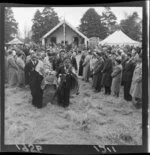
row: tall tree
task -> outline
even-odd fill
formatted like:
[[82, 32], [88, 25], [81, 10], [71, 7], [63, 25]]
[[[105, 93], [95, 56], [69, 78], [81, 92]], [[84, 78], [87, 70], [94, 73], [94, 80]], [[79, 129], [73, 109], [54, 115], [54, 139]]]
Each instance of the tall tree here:
[[101, 22], [101, 16], [94, 10], [96, 9], [91, 8], [87, 10], [81, 19], [81, 23], [79, 27], [79, 30], [89, 38], [92, 37], [99, 37], [100, 39], [104, 39], [106, 36], [106, 30]]
[[59, 18], [57, 14], [54, 10], [53, 8], [49, 7], [45, 7], [42, 12], [43, 22], [44, 26], [43, 24], [44, 28], [43, 26], [43, 34], [47, 33], [49, 31], [59, 23]]
[[112, 12], [110, 7], [105, 7], [104, 13], [103, 11], [102, 13], [101, 20], [107, 30], [107, 33], [110, 34], [113, 32], [115, 27], [117, 18], [113, 12]]
[[5, 42], [7, 42], [13, 39], [16, 34], [17, 34], [18, 24], [15, 19], [14, 16], [12, 9], [10, 7], [6, 7], [5, 10]]
[[33, 21], [32, 30], [33, 35], [32, 33], [32, 39], [35, 43], [39, 43], [40, 41], [41, 36], [42, 38], [42, 33], [43, 29], [42, 31], [43, 25], [43, 18], [41, 13], [40, 10], [37, 10], [35, 13], [34, 17], [32, 21]]
[[141, 39], [142, 35], [142, 21], [139, 17], [137, 12], [135, 12], [131, 15], [127, 16], [127, 18], [123, 20], [121, 20], [120, 24], [121, 28], [124, 32], [126, 34], [133, 39], [139, 41]]
[[32, 38], [34, 42], [39, 43], [42, 36], [52, 29], [55, 26], [59, 23], [59, 19], [57, 14], [54, 10], [53, 8], [49, 7], [45, 7], [41, 13], [38, 9], [36, 12], [33, 19], [32, 32], [33, 33]]

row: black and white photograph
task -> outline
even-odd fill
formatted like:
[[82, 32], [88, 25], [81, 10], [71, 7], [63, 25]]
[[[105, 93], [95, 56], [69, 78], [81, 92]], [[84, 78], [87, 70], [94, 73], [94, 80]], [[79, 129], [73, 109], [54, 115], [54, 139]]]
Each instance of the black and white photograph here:
[[4, 145], [11, 145], [37, 144], [46, 145], [97, 145], [101, 146], [108, 145], [115, 145], [138, 146], [143, 145], [143, 129], [142, 114], [143, 108], [142, 81], [143, 75], [142, 71], [143, 57], [143, 28], [143, 8], [139, 6], [100, 6], [60, 6], [29, 6], [23, 5], [18, 7], [12, 6], [4, 7], [4, 83]]

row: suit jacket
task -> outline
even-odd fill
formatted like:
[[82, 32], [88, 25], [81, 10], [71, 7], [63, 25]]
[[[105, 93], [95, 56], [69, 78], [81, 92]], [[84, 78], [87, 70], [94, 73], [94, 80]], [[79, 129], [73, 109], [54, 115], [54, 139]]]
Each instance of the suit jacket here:
[[126, 62], [123, 72], [123, 78], [122, 76], [123, 79], [121, 80], [126, 81], [132, 81], [133, 74], [135, 67], [135, 63], [131, 60], [132, 61], [127, 62], [129, 61]]
[[96, 63], [93, 71], [94, 75], [100, 73], [102, 71], [104, 64], [104, 63], [103, 59], [99, 59], [101, 60], [97, 60], [99, 61]]

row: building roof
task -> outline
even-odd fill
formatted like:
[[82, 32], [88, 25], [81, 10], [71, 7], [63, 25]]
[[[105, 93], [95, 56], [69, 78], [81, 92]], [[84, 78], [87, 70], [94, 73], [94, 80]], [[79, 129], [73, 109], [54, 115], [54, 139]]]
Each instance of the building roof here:
[[86, 40], [89, 40], [87, 37], [78, 30], [71, 25], [67, 22], [64, 20], [58, 24], [47, 33], [41, 38], [44, 39], [46, 38], [51, 34], [57, 29], [64, 24], [65, 24], [71, 28], [73, 30], [79, 35]]
[[14, 39], [7, 43], [6, 44], [10, 45], [23, 44], [25, 44], [17, 38], [14, 38]]
[[140, 45], [141, 43], [132, 39], [129, 37], [124, 33], [120, 30], [115, 31], [113, 34], [110, 35], [99, 43], [101, 44], [104, 45], [102, 44], [115, 45]]

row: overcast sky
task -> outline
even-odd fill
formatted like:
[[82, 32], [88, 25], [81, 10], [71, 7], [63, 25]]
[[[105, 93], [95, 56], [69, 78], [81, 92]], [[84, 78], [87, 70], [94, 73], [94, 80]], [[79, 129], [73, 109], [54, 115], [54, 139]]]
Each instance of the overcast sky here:
[[[40, 11], [44, 9], [41, 7], [13, 7], [12, 9], [14, 13], [14, 17], [18, 23], [19, 28], [22, 38], [24, 35], [24, 29], [25, 27], [29, 29], [31, 29], [32, 24], [32, 20], [37, 9], [41, 10]], [[80, 20], [85, 12], [91, 7], [53, 7], [54, 9], [57, 13], [60, 18], [61, 16], [63, 20], [65, 18], [69, 23], [75, 27], [79, 26], [80, 22]], [[126, 14], [128, 15], [131, 14], [136, 11], [141, 19], [142, 17], [142, 7], [111, 7], [112, 12], [116, 15], [118, 24], [120, 21], [120, 20], [124, 19]], [[104, 10], [104, 7], [92, 7], [93, 8], [101, 15], [101, 14]]]

